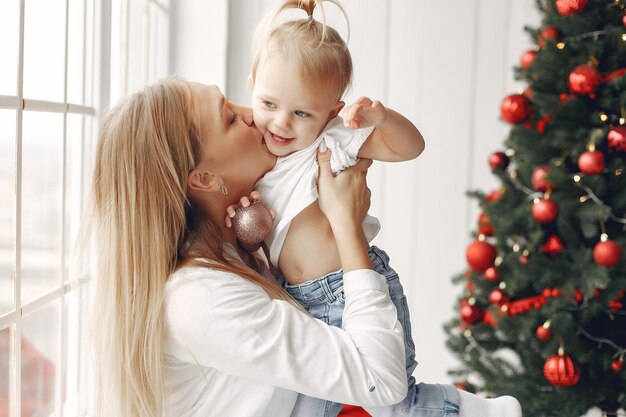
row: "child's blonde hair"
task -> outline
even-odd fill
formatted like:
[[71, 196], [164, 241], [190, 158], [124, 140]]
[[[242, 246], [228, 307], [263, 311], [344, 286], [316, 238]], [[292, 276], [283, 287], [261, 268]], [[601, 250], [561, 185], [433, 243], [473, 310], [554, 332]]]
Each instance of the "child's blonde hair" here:
[[[255, 82], [257, 70], [264, 60], [271, 56], [278, 56], [281, 60], [298, 66], [301, 70], [301, 75], [306, 79], [311, 79], [317, 82], [320, 87], [335, 92], [337, 101], [341, 99], [351, 83], [353, 70], [351, 55], [345, 42], [336, 30], [326, 25], [324, 9], [322, 5], [324, 1], [335, 4], [347, 19], [345, 11], [337, 0], [288, 0], [266, 15], [257, 28], [254, 36], [251, 80]], [[274, 27], [274, 23], [280, 14], [289, 9], [302, 9], [309, 15], [306, 19], [291, 20]], [[322, 23], [313, 18], [313, 12], [317, 5], [322, 13]]]

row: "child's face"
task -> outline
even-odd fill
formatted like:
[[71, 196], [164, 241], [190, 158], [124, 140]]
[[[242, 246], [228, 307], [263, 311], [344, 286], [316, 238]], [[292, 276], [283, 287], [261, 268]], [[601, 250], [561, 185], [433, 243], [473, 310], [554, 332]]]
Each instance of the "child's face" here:
[[322, 90], [311, 81], [303, 80], [299, 70], [295, 65], [282, 62], [275, 58], [267, 58], [258, 68], [254, 82], [252, 102], [253, 114], [255, 124], [264, 136], [266, 145], [270, 152], [278, 156], [284, 156], [307, 147], [316, 139], [329, 120], [335, 117], [344, 104], [336, 101], [336, 95], [330, 92]]

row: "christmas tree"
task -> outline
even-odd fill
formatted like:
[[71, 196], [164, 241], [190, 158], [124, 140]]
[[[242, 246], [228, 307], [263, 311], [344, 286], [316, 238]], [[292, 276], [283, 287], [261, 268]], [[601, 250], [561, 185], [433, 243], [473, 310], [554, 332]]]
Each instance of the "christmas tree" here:
[[473, 191], [468, 194], [477, 199], [482, 212], [478, 219], [473, 242], [467, 248], [468, 269], [453, 279], [464, 286], [458, 305], [459, 317], [446, 324], [449, 348], [461, 359], [461, 367], [450, 372], [464, 386], [475, 385], [477, 390], [493, 395], [511, 394], [521, 401], [525, 416], [579, 417], [595, 406], [609, 416], [626, 407], [626, 370], [623, 365], [626, 348], [626, 260], [623, 254], [626, 246], [626, 31], [626, 0], [537, 0], [542, 19], [541, 28], [526, 28], [537, 48], [523, 52], [514, 76], [528, 86], [523, 93], [510, 95], [501, 102], [500, 118], [512, 126], [501, 150], [491, 154], [488, 163], [502, 186], [490, 192]]

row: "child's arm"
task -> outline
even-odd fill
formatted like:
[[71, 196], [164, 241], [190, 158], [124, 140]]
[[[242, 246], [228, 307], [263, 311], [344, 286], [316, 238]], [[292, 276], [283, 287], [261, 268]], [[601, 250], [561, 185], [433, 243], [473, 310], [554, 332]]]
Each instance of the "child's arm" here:
[[358, 157], [390, 162], [397, 162], [413, 159], [420, 155], [425, 146], [424, 139], [416, 127], [406, 118], [393, 110], [386, 108], [378, 101], [373, 101], [366, 97], [362, 97], [344, 109], [344, 125], [353, 129], [374, 126], [375, 128], [359, 150]]

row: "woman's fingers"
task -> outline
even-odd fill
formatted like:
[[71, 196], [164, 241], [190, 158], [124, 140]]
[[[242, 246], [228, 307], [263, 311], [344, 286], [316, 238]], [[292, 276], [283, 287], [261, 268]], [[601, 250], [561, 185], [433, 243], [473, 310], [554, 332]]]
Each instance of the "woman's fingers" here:
[[357, 170], [362, 173], [366, 174], [369, 168], [372, 164], [374, 162], [370, 159], [362, 158], [357, 161], [356, 165], [355, 165]]

